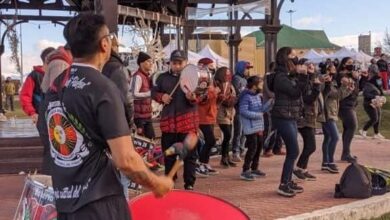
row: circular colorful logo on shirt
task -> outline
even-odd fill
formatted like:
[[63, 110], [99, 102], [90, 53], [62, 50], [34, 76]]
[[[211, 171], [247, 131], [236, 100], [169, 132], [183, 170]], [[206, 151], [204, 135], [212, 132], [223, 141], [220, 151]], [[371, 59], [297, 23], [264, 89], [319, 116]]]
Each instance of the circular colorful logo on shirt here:
[[[55, 101], [49, 103], [47, 114], [47, 127], [50, 145], [50, 152], [55, 164], [61, 167], [69, 168], [78, 166], [82, 164], [84, 158], [88, 156], [90, 152], [84, 141], [83, 135], [76, 129], [72, 123], [67, 117], [68, 114], [64, 114], [64, 109], [59, 101]], [[78, 127], [83, 125], [81, 123], [77, 122]], [[80, 129], [84, 129], [82, 126]], [[77, 121], [76, 117], [72, 116], [76, 119]]]
[[57, 113], [57, 114], [52, 115], [52, 116], [49, 121], [49, 135], [51, 142], [53, 146], [57, 152], [64, 156], [67, 156], [71, 154], [75, 147], [77, 140], [76, 134], [76, 130], [62, 114]]

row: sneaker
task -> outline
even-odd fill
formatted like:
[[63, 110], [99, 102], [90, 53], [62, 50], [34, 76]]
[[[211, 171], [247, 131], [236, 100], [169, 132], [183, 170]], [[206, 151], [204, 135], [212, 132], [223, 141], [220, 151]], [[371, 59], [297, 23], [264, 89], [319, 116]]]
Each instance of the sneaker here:
[[321, 167], [321, 170], [324, 171], [334, 174], [340, 173], [339, 172], [337, 165], [333, 163], [328, 164], [327, 162], [327, 164], [323, 163]]
[[234, 162], [238, 162], [236, 163], [242, 162], [242, 160], [239, 153], [234, 153], [233, 156], [232, 161]]
[[307, 171], [303, 173], [305, 174], [304, 175], [306, 179], [306, 180], [311, 181], [315, 181], [316, 180], [316, 176], [315, 176], [311, 174]]
[[207, 170], [209, 175], [218, 175], [219, 173], [220, 172], [212, 168], [209, 164], [206, 164], [204, 165]]
[[303, 171], [300, 169], [296, 169], [293, 171], [293, 175], [298, 179], [302, 180], [306, 180], [306, 176], [305, 176]]
[[365, 138], [367, 137], [367, 131], [365, 131], [361, 129], [360, 128], [359, 133], [360, 135]]
[[184, 189], [188, 191], [193, 191], [194, 189], [193, 185], [186, 185], [185, 184]]
[[372, 137], [375, 139], [385, 139], [385, 137], [379, 133], [377, 134], [376, 134]]
[[251, 173], [253, 176], [258, 177], [265, 177], [266, 175], [266, 173], [265, 173], [260, 170], [252, 170]]
[[198, 165], [195, 170], [196, 171], [196, 175], [201, 178], [205, 178], [209, 177], [209, 173], [207, 168], [202, 164], [200, 165]]
[[357, 161], [357, 157], [356, 156], [352, 156], [351, 155], [347, 156], [343, 156], [341, 159], [341, 161], [345, 162], [352, 163]]
[[288, 184], [288, 185], [291, 190], [292, 190], [296, 193], [302, 193], [304, 191], [303, 187], [298, 186], [297, 183], [296, 183], [292, 181]]
[[257, 179], [253, 176], [255, 175], [252, 175], [251, 171], [245, 171], [247, 172], [242, 172], [240, 176], [241, 179], [247, 181], [254, 181]]
[[293, 197], [297, 194], [291, 189], [290, 188], [288, 184], [280, 184], [278, 189], [277, 192], [279, 195], [287, 197]]

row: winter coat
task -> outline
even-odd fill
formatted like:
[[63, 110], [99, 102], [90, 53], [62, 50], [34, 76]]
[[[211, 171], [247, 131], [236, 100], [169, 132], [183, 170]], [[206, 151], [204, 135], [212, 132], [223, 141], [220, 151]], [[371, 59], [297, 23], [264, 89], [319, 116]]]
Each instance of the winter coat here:
[[339, 104], [340, 100], [344, 99], [344, 98], [349, 96], [351, 92], [346, 86], [342, 85], [339, 88], [335, 80], [330, 81], [332, 82], [327, 82], [322, 93], [324, 100], [324, 112], [325, 120], [331, 120], [338, 121]]
[[268, 111], [270, 108], [270, 102], [268, 102], [263, 105], [261, 95], [246, 88], [240, 96], [239, 101], [239, 112], [244, 135], [248, 135], [260, 132], [264, 130], [264, 124], [263, 113]]
[[22, 89], [20, 93], [20, 101], [23, 111], [29, 116], [40, 113], [39, 112], [39, 106], [43, 99], [43, 93], [41, 89], [41, 85], [44, 75], [44, 71], [42, 66], [34, 66], [33, 71], [29, 74], [24, 83]]
[[[234, 107], [237, 101], [237, 99], [234, 87], [231, 85], [229, 89], [227, 89], [227, 91], [225, 95], [225, 96], [229, 97], [224, 101], [218, 101], [218, 107], [217, 120], [218, 124], [225, 124], [229, 125], [233, 124], [233, 122], [235, 114], [235, 109]], [[223, 88], [221, 88], [222, 93], [223, 92]]]
[[282, 68], [280, 69], [276, 68], [274, 77], [272, 82], [267, 83], [273, 85], [272, 89], [275, 95], [275, 102], [271, 112], [272, 117], [296, 120], [300, 118], [302, 114], [302, 104], [301, 97], [306, 85], [308, 82], [308, 77], [305, 75], [297, 75], [288, 74], [287, 71]]

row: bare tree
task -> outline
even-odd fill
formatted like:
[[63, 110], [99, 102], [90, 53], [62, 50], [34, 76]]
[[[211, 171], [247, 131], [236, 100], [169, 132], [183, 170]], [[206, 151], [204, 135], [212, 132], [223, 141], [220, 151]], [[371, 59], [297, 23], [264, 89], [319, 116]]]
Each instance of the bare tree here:
[[385, 34], [383, 41], [383, 46], [385, 51], [389, 53], [390, 53], [390, 34], [387, 28]]

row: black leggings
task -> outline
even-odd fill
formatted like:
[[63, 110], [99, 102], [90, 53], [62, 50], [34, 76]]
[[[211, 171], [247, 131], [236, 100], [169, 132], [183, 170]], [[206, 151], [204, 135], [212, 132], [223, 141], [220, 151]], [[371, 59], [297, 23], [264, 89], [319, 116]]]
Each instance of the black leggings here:
[[246, 153], [243, 168], [243, 172], [250, 170], [248, 169], [256, 170], [258, 169], [259, 163], [260, 154], [262, 150], [263, 144], [263, 138], [261, 135], [257, 134], [252, 134], [250, 135], [246, 135], [246, 140], [245, 147], [248, 149]]
[[155, 135], [152, 121], [150, 120], [152, 119], [134, 119], [134, 122], [137, 128], [141, 128], [142, 130], [142, 135], [143, 135], [148, 138], [151, 139], [155, 138]]
[[374, 133], [377, 134], [379, 133], [379, 126], [380, 122], [381, 112], [380, 108], [374, 108], [370, 105], [368, 104], [364, 104], [364, 109], [369, 117], [369, 121], [366, 122], [363, 128], [364, 131], [367, 131], [372, 125], [374, 129]]
[[214, 134], [214, 126], [210, 124], [211, 125], [200, 125], [199, 127], [203, 134], [205, 143], [199, 150], [199, 161], [206, 164], [209, 163], [210, 153], [212, 147], [215, 146], [216, 142]]
[[315, 130], [314, 128], [306, 127], [302, 127], [304, 128], [299, 128], [298, 130], [301, 135], [303, 139], [304, 144], [302, 152], [299, 158], [297, 163], [297, 167], [303, 169], [307, 169], [308, 164], [309, 160], [309, 157], [315, 152], [316, 148], [315, 134]]
[[351, 108], [340, 108], [339, 113], [340, 119], [342, 120], [343, 128], [342, 138], [343, 146], [342, 158], [346, 157], [351, 156], [351, 150], [350, 152], [351, 143], [355, 133], [357, 126], [357, 117], [355, 109]]
[[232, 134], [232, 125], [226, 124], [219, 124], [219, 126], [223, 134], [222, 151], [222, 158], [227, 158], [229, 154], [229, 145]]

